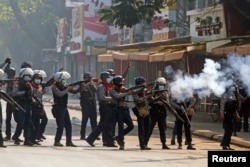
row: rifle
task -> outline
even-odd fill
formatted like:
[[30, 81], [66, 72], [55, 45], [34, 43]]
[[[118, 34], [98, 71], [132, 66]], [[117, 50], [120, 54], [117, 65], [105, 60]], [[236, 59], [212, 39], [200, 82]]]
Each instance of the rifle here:
[[[72, 86], [81, 85], [82, 83], [86, 83], [85, 84], [91, 81], [89, 80], [81, 80], [83, 81], [78, 81], [70, 84], [67, 86]], [[95, 82], [98, 82], [98, 79], [96, 78], [91, 79]]]
[[[43, 83], [42, 84], [42, 88], [45, 89], [43, 88], [48, 87], [52, 85], [54, 81], [54, 76], [52, 76], [47, 82]], [[64, 68], [60, 68], [59, 70], [60, 71], [58, 72], [63, 71]]]
[[137, 85], [126, 89], [121, 92], [123, 93], [127, 92], [131, 90], [141, 89], [139, 88], [150, 87], [148, 86], [152, 87], [156, 82], [149, 82], [151, 83], [147, 83], [145, 87], [145, 85]]
[[182, 114], [184, 114], [186, 122], [187, 122], [190, 127], [191, 125], [191, 124], [190, 120], [187, 115], [186, 112], [185, 108], [184, 108], [182, 104], [181, 107]]
[[17, 110], [22, 110], [20, 111], [26, 112], [26, 110], [21, 107], [17, 102], [6, 93], [2, 91], [0, 91], [0, 97], [8, 103]]
[[19, 81], [19, 79], [0, 79], [0, 82], [7, 83], [17, 81]]
[[166, 100], [160, 99], [160, 101], [162, 101], [165, 105], [169, 112], [170, 111], [176, 118], [177, 119], [178, 119], [182, 122], [184, 123], [185, 122], [177, 112]]
[[168, 89], [164, 89], [162, 90], [156, 89], [158, 90], [153, 90], [146, 92], [146, 95], [153, 94], [155, 94], [159, 92], [168, 91]]
[[43, 104], [38, 98], [35, 94], [32, 94], [32, 96], [36, 103], [37, 103], [39, 107], [43, 107]]

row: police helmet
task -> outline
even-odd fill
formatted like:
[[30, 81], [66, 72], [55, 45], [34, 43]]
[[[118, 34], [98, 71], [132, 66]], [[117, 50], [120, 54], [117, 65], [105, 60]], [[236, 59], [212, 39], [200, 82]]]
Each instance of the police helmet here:
[[32, 63], [30, 62], [25, 62], [27, 61], [23, 62], [21, 65], [21, 68], [32, 68]]
[[110, 73], [108, 72], [103, 72], [100, 74], [100, 78], [103, 80], [104, 80], [110, 77]]
[[36, 78], [34, 77], [38, 77], [42, 79], [46, 77], [47, 77], [47, 75], [45, 71], [43, 70], [34, 70], [34, 76], [32, 77]]
[[108, 69], [107, 71], [111, 76], [115, 76], [114, 70], [112, 69]]
[[113, 80], [113, 84], [118, 86], [122, 83], [123, 79], [121, 75], [116, 75], [115, 77], [114, 75], [112, 82]]
[[4, 76], [4, 72], [1, 68], [0, 71], [0, 77]]
[[61, 72], [56, 72], [54, 75], [54, 80], [57, 82], [61, 82], [62, 80], [66, 80], [70, 78], [72, 76], [66, 71], [59, 71]]
[[136, 85], [140, 85], [144, 83], [146, 80], [144, 77], [139, 77], [135, 78], [135, 83]]
[[85, 72], [83, 76], [84, 79], [91, 79], [92, 77], [91, 73], [89, 72]]
[[33, 77], [34, 73], [32, 69], [30, 68], [23, 68], [20, 70], [19, 77], [22, 78], [25, 76], [28, 76]]
[[164, 77], [160, 77], [156, 79], [156, 83], [159, 84], [166, 85], [167, 83], [166, 79]]
[[6, 72], [8, 77], [15, 76], [16, 72], [16, 69], [12, 67], [11, 67], [6, 71], [8, 72]]

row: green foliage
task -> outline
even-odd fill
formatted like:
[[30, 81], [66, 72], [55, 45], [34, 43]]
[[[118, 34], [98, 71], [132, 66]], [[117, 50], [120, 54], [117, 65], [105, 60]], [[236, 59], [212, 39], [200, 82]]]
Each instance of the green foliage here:
[[[22, 61], [27, 58], [31, 61], [35, 62], [40, 63], [40, 52], [42, 48], [51, 48], [55, 47], [56, 42], [57, 28], [57, 23], [58, 19], [67, 15], [69, 10], [66, 10], [64, 4], [64, 0], [0, 0], [0, 41], [1, 45], [0, 47], [0, 51], [8, 49], [11, 53], [13, 57], [16, 61]], [[17, 10], [15, 12], [22, 18], [14, 16], [13, 10]], [[13, 5], [14, 3], [14, 8], [12, 9]]]
[[101, 17], [100, 21], [107, 21], [108, 24], [116, 26], [120, 28], [123, 28], [124, 26], [131, 27], [135, 25], [141, 21], [141, 20], [145, 20], [150, 21], [152, 17], [153, 17], [156, 12], [161, 13], [160, 9], [164, 9], [165, 1], [163, 0], [144, 0], [146, 1], [138, 0], [113, 0], [114, 5], [107, 9], [100, 9], [99, 11], [99, 15], [100, 13]]

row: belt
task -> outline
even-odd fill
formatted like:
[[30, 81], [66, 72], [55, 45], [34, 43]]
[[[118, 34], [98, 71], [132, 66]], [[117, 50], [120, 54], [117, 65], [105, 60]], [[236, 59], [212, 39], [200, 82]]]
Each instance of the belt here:
[[130, 108], [126, 105], [128, 104], [123, 104], [125, 105], [118, 105], [118, 107], [125, 108]]
[[100, 105], [113, 104], [113, 102], [112, 101], [103, 101], [99, 102], [99, 106]]

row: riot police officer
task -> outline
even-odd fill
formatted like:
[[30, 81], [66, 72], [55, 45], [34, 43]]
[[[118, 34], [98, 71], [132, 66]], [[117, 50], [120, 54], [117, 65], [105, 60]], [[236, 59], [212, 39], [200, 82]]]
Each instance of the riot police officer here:
[[101, 81], [98, 86], [97, 92], [99, 104], [100, 121], [96, 127], [90, 134], [86, 140], [89, 145], [93, 147], [95, 146], [94, 143], [95, 140], [99, 138], [98, 137], [102, 132], [103, 146], [112, 147], [118, 147], [114, 144], [114, 140], [112, 135], [113, 123], [113, 117], [112, 111], [113, 113], [114, 104], [112, 103], [112, 99], [110, 95], [110, 90], [112, 87], [111, 80], [112, 78], [108, 72], [102, 72], [100, 75]]
[[72, 139], [72, 126], [68, 109], [67, 110], [68, 98], [68, 93], [72, 91], [73, 91], [73, 87], [67, 85], [66, 80], [70, 78], [70, 74], [66, 71], [63, 71], [55, 73], [54, 77], [55, 83], [52, 87], [52, 90], [54, 102], [52, 110], [54, 116], [56, 120], [57, 128], [56, 134], [55, 137], [54, 146], [58, 147], [62, 147], [64, 145], [59, 141], [61, 141], [63, 130], [65, 127], [66, 133], [66, 146], [72, 147], [76, 147], [77, 146], [73, 144]]
[[[10, 103], [7, 102], [6, 105], [6, 118], [5, 122], [6, 124], [6, 128], [5, 132], [6, 136], [5, 136], [4, 140], [7, 141], [11, 139], [11, 122], [12, 116], [15, 110]], [[11, 97], [13, 97], [13, 86], [15, 81], [10, 81], [12, 82], [7, 82], [6, 93]], [[16, 69], [12, 67], [10, 67], [7, 72], [7, 78], [11, 80], [14, 80], [15, 78], [16, 73]]]
[[[134, 127], [131, 116], [130, 115], [129, 108], [127, 104], [127, 102], [125, 102], [125, 97], [128, 95], [132, 95], [133, 91], [131, 90], [125, 91], [126, 89], [127, 88], [123, 87], [123, 77], [119, 75], [116, 76], [115, 75], [112, 81], [114, 85], [113, 89], [110, 90], [110, 92], [112, 99], [113, 102], [116, 106], [116, 118], [118, 125], [118, 136], [115, 137], [116, 140], [120, 147], [119, 148], [120, 150], [124, 150], [124, 146], [125, 144], [124, 140], [124, 136], [130, 132]], [[127, 126], [125, 129], [124, 126], [124, 122]]]
[[32, 108], [31, 103], [32, 105], [32, 99], [33, 89], [31, 85], [31, 80], [34, 74], [33, 70], [30, 68], [23, 68], [20, 70], [19, 77], [20, 79], [17, 84], [14, 85], [13, 91], [13, 95], [15, 98], [17, 102], [26, 111], [25, 113], [21, 110], [14, 112], [14, 117], [17, 123], [15, 132], [12, 138], [15, 142], [13, 142], [17, 145], [19, 145], [21, 141], [20, 140], [19, 138], [22, 132], [22, 129], [24, 129], [24, 139], [25, 137], [24, 145], [31, 146], [33, 146], [33, 143], [31, 141], [31, 132], [32, 124], [31, 120]]
[[96, 101], [96, 97], [95, 95], [97, 91], [97, 89], [92, 79], [92, 74], [89, 72], [85, 72], [83, 76], [83, 79], [87, 82], [81, 84], [79, 89], [78, 92], [80, 92], [80, 103], [82, 110], [82, 118], [80, 134], [81, 137], [80, 138], [81, 140], [85, 140], [86, 126], [88, 119], [90, 119], [90, 122], [92, 130], [92, 132], [97, 125], [97, 114]]
[[149, 102], [150, 106], [151, 106], [150, 113], [151, 120], [150, 135], [150, 137], [157, 122], [159, 128], [160, 134], [160, 138], [162, 145], [162, 149], [171, 149], [167, 146], [166, 141], [166, 131], [167, 127], [166, 124], [167, 110], [164, 103], [160, 101], [161, 98], [165, 100], [168, 100], [168, 93], [165, 89], [167, 82], [165, 78], [163, 77], [161, 77], [156, 79], [156, 85], [154, 89], [155, 90], [159, 90], [158, 92], [154, 94], [154, 95]]
[[32, 79], [33, 95], [33, 96], [35, 99], [32, 104], [32, 123], [34, 127], [31, 131], [31, 142], [35, 144], [39, 145], [41, 144], [36, 141], [37, 137], [41, 135], [40, 132], [40, 116], [43, 114], [47, 115], [46, 114], [44, 111], [42, 100], [42, 97], [45, 92], [46, 92], [42, 85], [43, 78], [47, 77], [45, 71], [41, 70], [34, 70], [34, 75]]
[[238, 112], [240, 109], [240, 103], [241, 105], [240, 99], [238, 86], [235, 84], [226, 89], [226, 91], [223, 95], [221, 99], [221, 103], [220, 114], [221, 118], [223, 121], [224, 134], [221, 142], [221, 146], [223, 150], [234, 150], [230, 147], [231, 137], [233, 133], [234, 123], [234, 119], [240, 119]]
[[[184, 125], [185, 136], [186, 140], [185, 141], [185, 145], [187, 145], [187, 149], [190, 150], [196, 150], [196, 148], [194, 148], [192, 143], [191, 126], [191, 122], [192, 115], [187, 115], [186, 111], [189, 107], [191, 101], [190, 100], [192, 99], [186, 99], [185, 101], [181, 101], [173, 98], [172, 100], [171, 98], [171, 104], [176, 110], [178, 114], [183, 119], [181, 120], [176, 118], [174, 128], [176, 128], [176, 132], [178, 145], [178, 149], [182, 149], [182, 139], [183, 127]], [[183, 123], [182, 120], [185, 121]]]
[[[143, 150], [148, 150], [152, 149], [147, 146], [149, 137], [150, 125], [151, 120], [150, 118], [149, 111], [148, 96], [146, 93], [147, 90], [144, 90], [147, 88], [141, 87], [143, 88], [138, 88], [140, 89], [137, 93], [133, 94], [133, 98], [135, 103], [135, 107], [133, 108], [132, 109], [137, 118], [138, 126], [138, 134], [140, 149]], [[142, 85], [146, 83], [146, 79], [143, 77], [137, 77], [135, 80], [135, 84], [138, 85]]]

